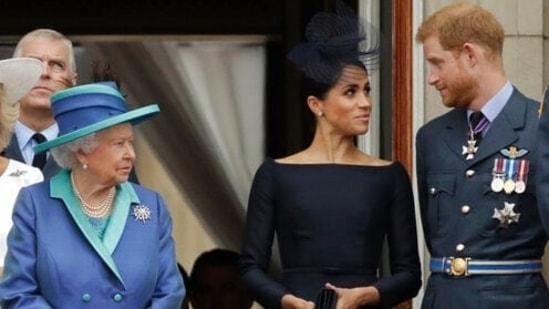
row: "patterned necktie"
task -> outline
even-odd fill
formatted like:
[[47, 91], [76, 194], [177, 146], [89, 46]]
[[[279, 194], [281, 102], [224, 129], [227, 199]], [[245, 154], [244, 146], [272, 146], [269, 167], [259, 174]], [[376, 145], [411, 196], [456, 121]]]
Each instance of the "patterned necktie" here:
[[[38, 168], [42, 169], [46, 162], [47, 154], [46, 152], [41, 152], [43, 153], [35, 154], [33, 159], [32, 166], [38, 167]], [[36, 141], [36, 143], [40, 144], [48, 140], [43, 135], [39, 133], [35, 133], [32, 137], [32, 139]]]
[[489, 120], [486, 118], [482, 112], [478, 111], [479, 112], [473, 112], [469, 117], [470, 126], [471, 134], [473, 138], [476, 142], [477, 147], [482, 139], [482, 136], [483, 132], [489, 124]]

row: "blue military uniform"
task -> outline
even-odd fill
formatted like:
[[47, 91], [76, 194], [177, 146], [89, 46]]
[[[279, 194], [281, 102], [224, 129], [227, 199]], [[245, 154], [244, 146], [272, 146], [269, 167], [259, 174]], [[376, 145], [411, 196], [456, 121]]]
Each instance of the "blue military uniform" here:
[[517, 309], [521, 308], [538, 309], [549, 308], [549, 294], [541, 272], [541, 259], [547, 239], [537, 207], [535, 174], [539, 167], [537, 163], [537, 132], [539, 103], [527, 98], [513, 87], [511, 96], [491, 123], [480, 144], [467, 144], [471, 140], [466, 110], [461, 108], [454, 109], [428, 123], [419, 130], [416, 137], [417, 159], [417, 177], [421, 214], [427, 247], [431, 255], [430, 268], [431, 272], [422, 304], [423, 309], [437, 308], [450, 309], [477, 308]]
[[538, 157], [537, 159], [540, 164], [538, 164], [537, 181], [537, 189], [539, 210], [542, 221], [547, 232], [549, 235], [549, 85], [545, 91], [543, 98], [543, 103], [540, 107], [540, 112], [539, 110], [540, 117], [538, 129]]

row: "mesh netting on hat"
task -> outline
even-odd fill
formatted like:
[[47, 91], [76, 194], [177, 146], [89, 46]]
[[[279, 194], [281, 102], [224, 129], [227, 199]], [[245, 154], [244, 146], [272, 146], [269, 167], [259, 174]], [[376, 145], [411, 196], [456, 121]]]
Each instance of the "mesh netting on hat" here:
[[374, 68], [379, 62], [379, 30], [364, 19], [356, 15], [351, 8], [347, 7], [342, 1], [336, 1], [336, 13], [319, 12], [312, 17], [307, 26], [305, 33], [306, 41], [293, 48], [288, 55], [288, 59], [295, 64], [308, 77], [320, 83], [331, 84], [337, 79], [343, 64], [363, 63], [367, 68]]

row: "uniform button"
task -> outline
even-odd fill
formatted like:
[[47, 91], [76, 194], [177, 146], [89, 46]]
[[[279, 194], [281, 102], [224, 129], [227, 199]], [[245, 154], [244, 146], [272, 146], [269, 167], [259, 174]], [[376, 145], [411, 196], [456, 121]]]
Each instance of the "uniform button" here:
[[433, 187], [432, 186], [429, 190], [429, 192], [432, 196], [433, 195], [436, 193], [436, 189]]
[[470, 212], [470, 206], [466, 205], [465, 205], [461, 207], [461, 210], [462, 214], [466, 215], [467, 214]]
[[122, 295], [118, 293], [117, 293], [113, 296], [113, 300], [116, 302], [120, 302], [122, 299]]
[[91, 301], [91, 295], [87, 293], [86, 293], [82, 295], [82, 299], [84, 302], [88, 302]]
[[475, 175], [475, 171], [473, 170], [467, 170], [465, 174], [466, 174], [467, 177], [471, 177]]
[[456, 247], [456, 251], [458, 252], [462, 252], [465, 248], [465, 245], [463, 244], [458, 244]]

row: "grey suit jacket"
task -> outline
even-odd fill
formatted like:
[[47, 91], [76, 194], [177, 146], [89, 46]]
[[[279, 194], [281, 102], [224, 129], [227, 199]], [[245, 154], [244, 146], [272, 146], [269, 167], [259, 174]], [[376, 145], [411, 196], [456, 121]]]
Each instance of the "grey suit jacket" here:
[[[495, 260], [500, 261], [530, 259], [541, 259], [548, 238], [541, 223], [537, 205], [535, 174], [540, 167], [537, 161], [537, 133], [539, 103], [527, 98], [515, 88], [512, 95], [485, 135], [473, 159], [468, 161], [462, 151], [467, 139], [468, 126], [465, 109], [454, 109], [424, 125], [418, 132], [416, 138], [417, 180], [422, 222], [426, 243], [432, 257], [448, 257], [459, 256], [479, 260]], [[532, 308], [536, 309], [549, 308], [549, 296], [542, 274], [499, 275], [480, 275], [463, 278], [455, 278], [443, 273], [432, 273], [429, 279], [422, 308], [460, 309], [465, 308], [496, 308], [501, 309]], [[520, 194], [493, 191], [491, 187], [495, 158], [508, 158], [508, 151], [513, 147], [526, 154], [518, 159], [529, 160], [529, 170], [526, 191]], [[495, 212], [504, 208], [506, 202], [514, 204], [514, 211], [520, 214], [519, 221], [511, 223], [507, 228], [501, 227], [499, 220], [492, 218]]]
[[[24, 159], [20, 150], [17, 138], [15, 134], [13, 134], [12, 138], [9, 144], [4, 151], [4, 155], [9, 158], [25, 163]], [[51, 155], [49, 155], [45, 164], [42, 170], [43, 175], [45, 180], [50, 178], [59, 172], [61, 169], [57, 164]]]

